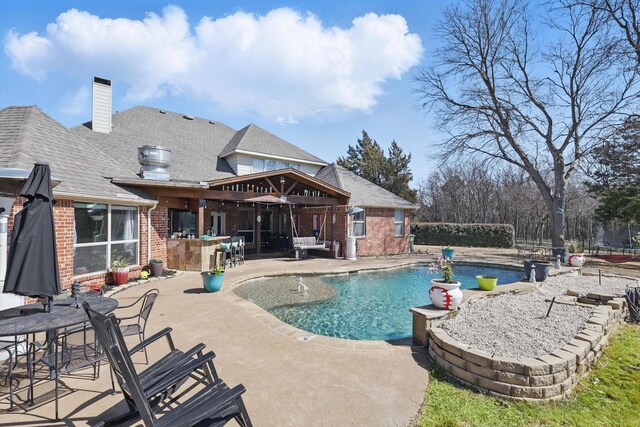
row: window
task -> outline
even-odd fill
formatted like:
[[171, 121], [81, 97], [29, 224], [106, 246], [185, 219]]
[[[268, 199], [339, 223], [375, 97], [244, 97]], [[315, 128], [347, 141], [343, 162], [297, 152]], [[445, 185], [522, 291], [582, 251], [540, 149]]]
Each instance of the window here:
[[394, 232], [395, 236], [404, 236], [404, 211], [402, 210], [395, 210], [394, 213]]
[[74, 203], [74, 212], [75, 229], [74, 238], [74, 275], [81, 275], [106, 271], [113, 260], [121, 258], [126, 260], [132, 265], [137, 265], [139, 249], [138, 207], [118, 206], [90, 203]]
[[246, 243], [249, 244], [254, 244], [255, 220], [255, 212], [253, 208], [240, 208], [238, 214], [238, 235], [243, 236]]
[[252, 163], [252, 173], [256, 173], [263, 172], [265, 169], [265, 163], [264, 159], [257, 158], [253, 158]]
[[271, 171], [276, 170], [276, 161], [274, 160], [266, 160], [265, 163], [265, 171]]
[[211, 220], [212, 227], [211, 229], [214, 234], [218, 236], [222, 236], [226, 235], [226, 212], [212, 212], [211, 214], [212, 222]]
[[197, 232], [196, 228], [198, 221], [197, 214], [186, 210], [173, 209], [169, 209], [168, 215], [169, 217], [167, 233], [168, 231], [168, 237], [180, 238], [178, 237], [187, 237], [192, 234], [195, 235]]
[[366, 231], [365, 222], [365, 211], [357, 213], [352, 216], [353, 220], [352, 222], [353, 230], [353, 236], [358, 237], [365, 236]]

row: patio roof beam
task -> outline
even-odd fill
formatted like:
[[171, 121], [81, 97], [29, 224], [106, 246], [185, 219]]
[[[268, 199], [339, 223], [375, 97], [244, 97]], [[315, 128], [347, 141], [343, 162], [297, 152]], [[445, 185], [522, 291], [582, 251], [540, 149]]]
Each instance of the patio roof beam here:
[[277, 188], [270, 179], [269, 177], [265, 177], [265, 179], [271, 187], [275, 193], [277, 190]]
[[[220, 200], [241, 201], [250, 199], [265, 195], [265, 193], [241, 192], [236, 192], [212, 190], [203, 191], [203, 197], [207, 199]], [[335, 206], [340, 205], [340, 200], [336, 198], [323, 197], [297, 196], [291, 195], [293, 196], [287, 196], [287, 202], [295, 204], [317, 205], [326, 206]]]
[[287, 195], [294, 189], [299, 182], [300, 181], [294, 181], [290, 188], [283, 194]]
[[[240, 201], [249, 201], [254, 198], [262, 196], [269, 193], [242, 192], [215, 190], [194, 190], [172, 189], [161, 189], [159, 192], [149, 191], [159, 198], [173, 197], [178, 198], [197, 199], [201, 198], [211, 200]], [[287, 195], [287, 202], [295, 204], [329, 206], [336, 206], [346, 204], [346, 200], [341, 200], [340, 198], [328, 197], [318, 197], [291, 195]], [[279, 196], [276, 191], [275, 196]]]

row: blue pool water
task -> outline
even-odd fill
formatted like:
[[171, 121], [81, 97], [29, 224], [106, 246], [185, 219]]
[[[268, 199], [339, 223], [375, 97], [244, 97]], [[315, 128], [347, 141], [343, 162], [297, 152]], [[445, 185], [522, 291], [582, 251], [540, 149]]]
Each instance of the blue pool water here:
[[[429, 304], [428, 290], [432, 279], [441, 277], [441, 273], [429, 272], [425, 266], [414, 266], [397, 269], [346, 275], [327, 275], [308, 277], [279, 277], [250, 282], [239, 287], [235, 293], [255, 303], [285, 322], [298, 328], [315, 334], [357, 340], [390, 340], [410, 337], [412, 332], [412, 318], [409, 308]], [[455, 279], [461, 282], [461, 289], [477, 287], [475, 275], [493, 275], [499, 278], [498, 285], [516, 282], [522, 279], [523, 272], [504, 268], [473, 265], [456, 265], [454, 269]], [[298, 285], [300, 280], [309, 289], [306, 293]]]

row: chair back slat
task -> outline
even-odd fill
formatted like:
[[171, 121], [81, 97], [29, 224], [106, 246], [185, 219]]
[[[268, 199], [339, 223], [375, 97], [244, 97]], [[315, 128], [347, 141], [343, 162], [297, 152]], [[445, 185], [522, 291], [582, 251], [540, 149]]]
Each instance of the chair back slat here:
[[153, 290], [156, 292], [150, 292], [146, 294], [143, 303], [141, 307], [140, 316], [146, 322], [150, 314], [154, 304], [159, 294], [158, 290]]
[[135, 406], [147, 426], [154, 426], [155, 417], [146, 398], [129, 353], [116, 318], [113, 314], [106, 316], [92, 309], [89, 303], [85, 301], [82, 304], [93, 327], [99, 342], [106, 354], [113, 372], [116, 377], [124, 395], [126, 401]]

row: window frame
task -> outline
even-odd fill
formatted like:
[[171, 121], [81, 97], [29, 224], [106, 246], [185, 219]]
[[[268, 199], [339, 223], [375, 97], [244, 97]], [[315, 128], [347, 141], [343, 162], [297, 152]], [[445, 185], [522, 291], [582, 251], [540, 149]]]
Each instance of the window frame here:
[[[356, 214], [352, 215], [351, 234], [354, 237], [361, 238], [365, 238], [366, 236], [366, 209], [363, 210], [363, 211]], [[355, 228], [356, 224], [363, 224], [363, 232], [361, 235], [357, 234]], [[356, 216], [358, 216], [361, 214], [362, 216], [362, 220], [356, 220]]]
[[[405, 226], [405, 214], [403, 209], [395, 209], [394, 212], [394, 237], [404, 237], [406, 233]], [[402, 233], [397, 235], [396, 231], [396, 227], [401, 224], [402, 229]], [[397, 221], [396, 216], [396, 215], [399, 211], [400, 212], [402, 217], [401, 221]]]
[[[238, 224], [237, 235], [243, 235], [240, 233], [247, 233], [252, 232], [252, 241], [248, 241], [245, 236], [245, 244], [256, 244], [256, 228], [257, 221], [255, 209], [250, 207], [238, 207]], [[251, 212], [253, 216], [253, 222], [252, 220], [253, 229], [251, 230], [240, 229], [240, 211]]]
[[[73, 270], [73, 277], [78, 278], [106, 273], [111, 270], [111, 255], [112, 245], [131, 243], [136, 243], [137, 247], [136, 256], [134, 262], [130, 266], [138, 266], [140, 262], [140, 211], [139, 206], [116, 205], [106, 204], [107, 208], [107, 240], [100, 242], [79, 243], [73, 242], [74, 255]], [[76, 248], [89, 247], [95, 246], [104, 246], [106, 249], [106, 264], [105, 269], [79, 274], [75, 274], [75, 266]], [[112, 240], [112, 210], [118, 210], [119, 207], [128, 208], [135, 208], [135, 216], [137, 223], [137, 231], [135, 239], [117, 240]], [[105, 203], [91, 202], [74, 202], [74, 221], [73, 226], [75, 235], [76, 231], [75, 211], [77, 203], [87, 205], [93, 204], [98, 205], [105, 205]]]

